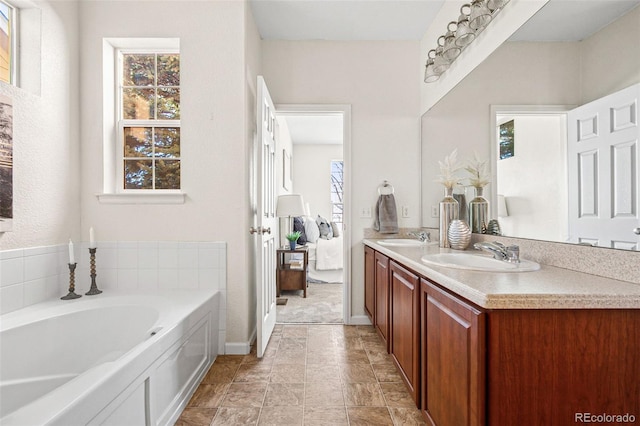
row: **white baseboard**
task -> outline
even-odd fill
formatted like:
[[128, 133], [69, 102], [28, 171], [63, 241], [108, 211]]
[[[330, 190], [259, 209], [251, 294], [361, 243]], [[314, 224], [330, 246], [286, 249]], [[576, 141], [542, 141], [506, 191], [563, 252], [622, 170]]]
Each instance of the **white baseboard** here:
[[225, 355], [246, 355], [250, 353], [251, 346], [249, 342], [226, 342], [225, 345]]
[[224, 346], [225, 350], [225, 354], [230, 355], [246, 355], [250, 353], [251, 347], [255, 343], [256, 339], [256, 329], [254, 328], [248, 342], [226, 342]]
[[354, 315], [356, 316], [351, 316], [349, 321], [349, 325], [372, 325], [371, 321], [367, 315]]

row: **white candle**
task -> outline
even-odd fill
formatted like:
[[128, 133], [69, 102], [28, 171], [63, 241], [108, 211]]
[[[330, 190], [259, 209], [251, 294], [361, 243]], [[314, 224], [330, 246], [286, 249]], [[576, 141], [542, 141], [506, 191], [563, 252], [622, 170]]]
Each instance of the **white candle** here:
[[89, 234], [89, 248], [96, 248], [94, 233], [94, 231], [93, 227], [90, 227]]
[[75, 262], [74, 251], [74, 247], [71, 239], [69, 239], [68, 249], [69, 251], [69, 262], [70, 264], [74, 264]]

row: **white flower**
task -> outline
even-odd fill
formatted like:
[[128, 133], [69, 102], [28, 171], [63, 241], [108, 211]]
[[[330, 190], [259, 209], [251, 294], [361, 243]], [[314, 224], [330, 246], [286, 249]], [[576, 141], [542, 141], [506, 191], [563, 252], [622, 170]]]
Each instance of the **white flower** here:
[[460, 184], [460, 178], [455, 174], [462, 168], [457, 161], [457, 149], [455, 149], [447, 156], [445, 156], [444, 161], [438, 161], [440, 168], [440, 174], [436, 180], [436, 182], [440, 183], [450, 190], [452, 188], [456, 185]]
[[475, 152], [473, 159], [469, 160], [468, 165], [465, 170], [471, 174], [469, 181], [470, 186], [473, 186], [477, 188], [482, 188], [487, 185], [490, 181], [491, 174], [490, 173], [488, 162], [487, 160], [481, 161]]

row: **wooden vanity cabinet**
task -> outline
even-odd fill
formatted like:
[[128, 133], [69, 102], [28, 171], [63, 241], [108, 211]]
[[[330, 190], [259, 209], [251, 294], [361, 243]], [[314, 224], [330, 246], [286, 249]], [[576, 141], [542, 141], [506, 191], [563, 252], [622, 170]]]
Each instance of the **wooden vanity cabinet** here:
[[374, 323], [375, 305], [375, 251], [371, 248], [365, 245], [365, 258], [364, 262], [365, 266], [364, 287], [364, 294], [365, 298], [364, 303], [365, 312], [373, 324]]
[[[462, 300], [443, 290], [426, 279], [421, 279], [421, 331], [421, 407], [424, 417], [431, 425], [446, 426], [480, 426], [485, 424], [485, 314]], [[502, 423], [506, 425], [523, 423]]]
[[374, 326], [386, 345], [387, 351], [389, 353], [389, 265], [389, 258], [383, 254], [375, 251], [375, 301]]
[[414, 401], [419, 405], [420, 379], [420, 279], [416, 274], [393, 261], [390, 261], [390, 350], [393, 360], [400, 372], [402, 378], [409, 390]]

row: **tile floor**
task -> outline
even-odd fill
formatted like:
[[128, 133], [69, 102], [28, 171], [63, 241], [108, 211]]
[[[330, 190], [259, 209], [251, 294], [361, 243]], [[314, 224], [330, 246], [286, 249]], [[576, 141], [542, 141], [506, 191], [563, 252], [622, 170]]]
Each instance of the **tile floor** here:
[[277, 324], [263, 359], [258, 359], [254, 352], [245, 356], [219, 355], [176, 424], [180, 426], [227, 425], [395, 425], [425, 424], [398, 373], [380, 338], [371, 326], [317, 325], [287, 325]]

